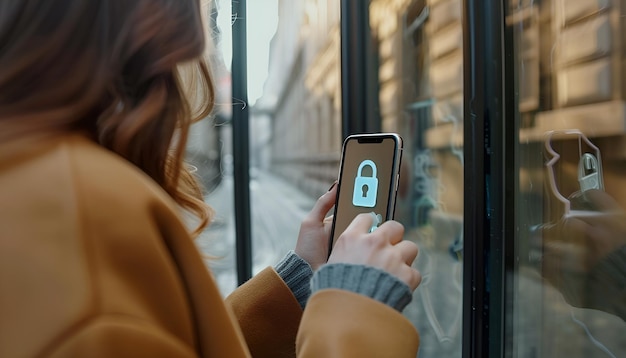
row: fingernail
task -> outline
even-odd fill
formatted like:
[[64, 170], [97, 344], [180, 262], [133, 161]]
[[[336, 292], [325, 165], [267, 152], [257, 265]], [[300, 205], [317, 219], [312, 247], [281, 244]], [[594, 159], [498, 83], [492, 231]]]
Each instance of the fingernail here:
[[328, 190], [329, 191], [331, 191], [337, 184], [338, 182], [339, 181], [335, 180]]

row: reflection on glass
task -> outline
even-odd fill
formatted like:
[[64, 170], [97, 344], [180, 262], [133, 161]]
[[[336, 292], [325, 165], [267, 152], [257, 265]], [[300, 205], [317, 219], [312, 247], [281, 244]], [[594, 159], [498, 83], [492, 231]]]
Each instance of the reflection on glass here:
[[506, 24], [514, 31], [515, 43], [514, 55], [519, 127], [519, 187], [516, 214], [519, 234], [515, 237], [516, 257], [512, 284], [513, 304], [505, 319], [511, 329], [508, 355], [520, 357], [626, 357], [626, 342], [623, 338], [626, 303], [626, 185], [626, 158], [623, 145], [626, 132], [624, 50], [622, 35], [625, 27], [623, 1], [556, 0], [548, 1], [528, 1], [510, 0]]
[[371, 27], [378, 44], [379, 63], [380, 99], [383, 131], [398, 131], [406, 141], [395, 217], [405, 225], [406, 232], [405, 239], [417, 241], [421, 252], [416, 263], [424, 279], [405, 313], [421, 333], [420, 357], [461, 357], [462, 282], [463, 238], [462, 234], [463, 206], [463, 74], [461, 0], [402, 1], [374, 0], [370, 6]]
[[207, 58], [210, 65], [216, 93], [215, 106], [210, 117], [193, 125], [190, 131], [187, 152], [187, 161], [197, 169], [195, 173], [201, 180], [206, 191], [205, 200], [214, 210], [213, 220], [207, 229], [195, 240], [202, 253], [207, 255], [207, 261], [223, 295], [230, 293], [236, 287], [237, 281], [235, 258], [235, 239], [232, 174], [232, 136], [229, 123], [231, 118], [232, 109], [230, 81], [230, 60], [232, 56], [230, 1], [221, 0], [213, 2], [203, 2], [202, 12], [206, 22]]

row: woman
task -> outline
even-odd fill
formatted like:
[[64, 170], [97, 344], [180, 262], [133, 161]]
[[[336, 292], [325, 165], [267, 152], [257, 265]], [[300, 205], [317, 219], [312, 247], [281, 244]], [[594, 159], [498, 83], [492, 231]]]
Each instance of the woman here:
[[[415, 356], [419, 337], [410, 323], [400, 314], [420, 280], [420, 274], [410, 266], [417, 254], [417, 246], [402, 240], [403, 226], [388, 221], [370, 235], [371, 217], [359, 215], [339, 240], [326, 264], [328, 231], [323, 216], [334, 203], [335, 189], [322, 196], [303, 223], [296, 248], [275, 268], [268, 268], [233, 293], [225, 303], [191, 239], [207, 225], [210, 216], [194, 178], [186, 170], [182, 160], [189, 124], [209, 113], [214, 98], [208, 71], [200, 59], [205, 47], [198, 0], [2, 0], [0, 4], [0, 357], [244, 357]], [[198, 228], [190, 234], [181, 221], [181, 212], [198, 217]], [[200, 74], [191, 82], [181, 80], [181, 65]], [[190, 101], [182, 83], [192, 83], [193, 94], [206, 97]]]

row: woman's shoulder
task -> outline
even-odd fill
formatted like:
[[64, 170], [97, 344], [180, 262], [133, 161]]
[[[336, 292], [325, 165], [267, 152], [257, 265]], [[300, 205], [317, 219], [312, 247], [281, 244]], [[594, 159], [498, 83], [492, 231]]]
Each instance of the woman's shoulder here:
[[41, 201], [47, 197], [62, 198], [70, 205], [77, 205], [82, 210], [111, 210], [118, 213], [132, 211], [156, 204], [176, 210], [176, 204], [162, 188], [140, 169], [122, 157], [80, 134], [68, 134], [42, 140], [27, 142], [18, 146], [13, 146], [10, 162], [4, 166], [0, 162], [0, 175], [12, 188], [12, 192], [21, 192], [26, 200], [33, 196], [27, 193], [42, 193], [33, 200]]
[[76, 136], [67, 139], [60, 149], [68, 159], [71, 175], [78, 195], [82, 195], [85, 201], [100, 203], [95, 207], [104, 206], [112, 210], [128, 211], [146, 210], [156, 205], [164, 207], [172, 211], [176, 211], [176, 205], [172, 198], [155, 182], [139, 168], [122, 157], [84, 137]]
[[0, 211], [6, 210], [8, 214], [0, 219], [0, 237], [4, 233], [18, 237], [35, 237], [42, 232], [53, 232], [48, 227], [60, 228], [66, 237], [84, 238], [85, 234], [106, 238], [107, 243], [115, 244], [115, 238], [121, 238], [120, 245], [127, 244], [124, 238], [141, 236], [150, 233], [175, 231], [178, 236], [185, 236], [187, 230], [179, 206], [160, 186], [141, 170], [128, 161], [85, 137], [78, 135], [68, 135], [44, 141], [32, 142], [28, 146], [14, 147], [10, 161], [0, 161]]
[[[184, 239], [187, 235], [185, 226], [179, 218], [175, 204], [159, 186], [130, 163], [86, 138], [66, 136], [51, 139], [17, 143], [11, 147], [11, 155], [5, 155], [7, 146], [0, 146], [0, 213], [0, 237], [4, 244], [0, 254], [0, 269], [11, 277], [3, 285], [0, 315], [4, 323], [13, 327], [0, 340], [14, 356], [33, 356], [49, 347], [55, 348], [77, 337], [96, 337], [88, 329], [92, 323], [102, 328], [102, 322], [114, 322], [117, 328], [136, 322], [181, 322], [176, 328], [186, 324], [185, 307], [179, 300], [183, 292], [166, 246], [165, 240]], [[145, 302], [149, 302], [155, 292], [166, 292], [158, 297], [168, 310], [143, 309]], [[22, 344], [27, 336], [29, 344]]]
[[136, 166], [117, 154], [84, 137], [78, 136], [72, 136], [64, 140], [59, 148], [59, 152], [65, 155], [71, 166], [73, 177], [78, 180], [78, 184], [94, 190], [98, 189], [104, 190], [110, 194], [131, 192], [135, 195], [142, 195], [158, 196], [167, 195], [152, 179]]

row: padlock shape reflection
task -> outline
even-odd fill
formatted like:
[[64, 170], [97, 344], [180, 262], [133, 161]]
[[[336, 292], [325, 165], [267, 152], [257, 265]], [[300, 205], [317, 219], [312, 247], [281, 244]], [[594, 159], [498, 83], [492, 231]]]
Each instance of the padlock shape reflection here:
[[[372, 207], [376, 206], [378, 186], [377, 171], [376, 164], [370, 160], [365, 160], [360, 163], [356, 175], [353, 196], [353, 205], [359, 207]], [[372, 171], [371, 177], [363, 176], [363, 169], [367, 166], [371, 167]]]

